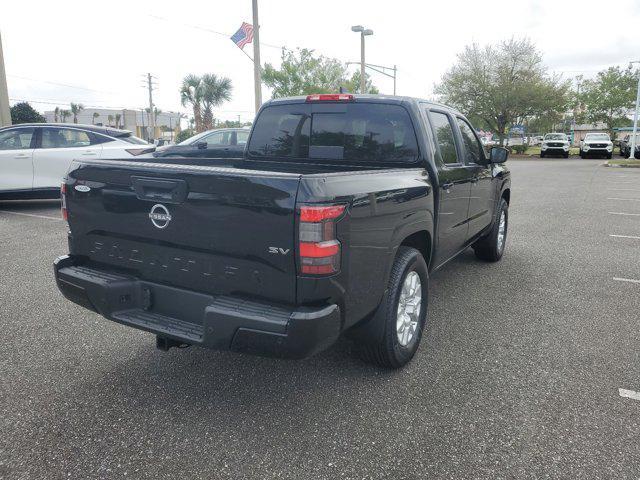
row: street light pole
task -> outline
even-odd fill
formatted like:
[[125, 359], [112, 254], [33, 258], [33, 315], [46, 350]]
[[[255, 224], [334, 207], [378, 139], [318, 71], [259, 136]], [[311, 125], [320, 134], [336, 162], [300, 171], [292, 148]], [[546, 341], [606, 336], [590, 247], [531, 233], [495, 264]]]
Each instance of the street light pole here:
[[[636, 100], [634, 116], [633, 125], [633, 129], [630, 148], [630, 154], [629, 159], [634, 159], [635, 154], [637, 131], [638, 133], [638, 120], [640, 105], [640, 70], [639, 72], [638, 84], [637, 91], [637, 96]], [[630, 66], [636, 63], [640, 64], [640, 60], [630, 62]]]
[[9, 102], [8, 93], [4, 63], [2, 48], [1, 37], [0, 38], [0, 127], [8, 126], [12, 124], [10, 112], [10, 107]]
[[361, 24], [356, 26], [352, 26], [351, 29], [354, 32], [359, 32], [361, 37], [361, 59], [360, 66], [361, 64], [360, 73], [360, 93], [366, 93], [366, 88], [365, 57], [365, 36], [373, 35], [373, 31], [369, 29], [365, 29]]

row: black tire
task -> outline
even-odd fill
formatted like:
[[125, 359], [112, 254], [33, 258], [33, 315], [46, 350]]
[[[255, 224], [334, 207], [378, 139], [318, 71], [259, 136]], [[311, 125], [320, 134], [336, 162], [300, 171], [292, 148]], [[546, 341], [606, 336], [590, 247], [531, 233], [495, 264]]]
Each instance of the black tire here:
[[569, 158], [569, 152], [565, 152], [564, 154], [563, 152], [563, 157], [565, 158]]
[[545, 156], [545, 155], [541, 150], [540, 154], [540, 158], [544, 158]]
[[[502, 258], [505, 249], [508, 232], [508, 205], [504, 198], [501, 198], [496, 213], [493, 226], [490, 232], [485, 236], [476, 241], [472, 246], [474, 250], [476, 257], [485, 261], [496, 262]], [[500, 227], [500, 221], [504, 211], [505, 227], [503, 241], [499, 244], [498, 239]]]
[[607, 153], [606, 156], [607, 159], [612, 159], [613, 154], [611, 153]]
[[[387, 291], [375, 314], [376, 318], [370, 321], [380, 321], [384, 328], [383, 336], [378, 343], [368, 343], [362, 342], [357, 345], [360, 356], [367, 362], [386, 368], [396, 369], [404, 366], [412, 359], [418, 348], [427, 317], [428, 297], [428, 270], [427, 265], [422, 255], [418, 250], [408, 247], [399, 247], [391, 271]], [[406, 346], [401, 345], [398, 337], [396, 324], [400, 294], [405, 280], [410, 272], [416, 272], [420, 278], [421, 288], [421, 303], [418, 324], [413, 337]]]

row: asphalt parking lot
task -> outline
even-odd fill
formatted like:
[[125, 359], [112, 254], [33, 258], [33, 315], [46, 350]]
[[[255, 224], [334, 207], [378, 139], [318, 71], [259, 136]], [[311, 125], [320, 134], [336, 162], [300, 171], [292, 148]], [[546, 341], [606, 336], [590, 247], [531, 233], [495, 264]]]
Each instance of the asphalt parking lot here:
[[0, 202], [0, 323], [2, 335], [1, 388], [0, 477], [5, 478], [263, 478], [393, 478], [638, 478], [640, 474], [640, 399], [632, 397], [640, 391], [640, 169], [602, 168], [603, 160], [510, 160], [513, 177], [510, 229], [505, 257], [498, 265], [478, 262], [470, 250], [431, 278], [429, 327], [415, 360], [403, 371], [385, 372], [356, 360], [347, 341], [306, 361], [284, 361], [193, 348], [160, 352], [154, 348], [154, 336], [115, 324], [64, 300], [53, 282], [51, 264], [56, 255], [66, 253], [66, 231], [55, 202]]

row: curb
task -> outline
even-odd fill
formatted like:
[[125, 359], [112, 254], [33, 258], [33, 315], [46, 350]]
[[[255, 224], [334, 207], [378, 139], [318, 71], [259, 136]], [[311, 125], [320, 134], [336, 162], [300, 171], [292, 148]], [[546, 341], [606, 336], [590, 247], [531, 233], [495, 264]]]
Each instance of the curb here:
[[605, 162], [602, 166], [612, 168], [640, 168], [640, 163], [636, 164], [610, 164], [609, 162]]

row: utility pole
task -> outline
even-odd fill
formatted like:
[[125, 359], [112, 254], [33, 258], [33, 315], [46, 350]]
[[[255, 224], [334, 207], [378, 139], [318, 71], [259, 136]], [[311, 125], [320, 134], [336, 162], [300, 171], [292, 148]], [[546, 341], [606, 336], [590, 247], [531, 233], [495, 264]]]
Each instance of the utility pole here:
[[[639, 72], [638, 87], [637, 91], [637, 95], [634, 115], [632, 137], [631, 136], [630, 154], [629, 159], [635, 159], [635, 149], [637, 145], [636, 141], [638, 132], [638, 120], [640, 105], [640, 70]], [[640, 64], [640, 60], [630, 62], [630, 66], [636, 63]]]
[[394, 97], [396, 94], [396, 85], [397, 71], [397, 67], [394, 63], [393, 72], [393, 91]]
[[147, 73], [147, 77], [149, 100], [149, 133], [148, 137], [149, 143], [153, 142], [155, 134], [155, 127], [154, 108], [152, 94], [153, 89], [152, 76], [150, 73]]
[[253, 29], [254, 37], [253, 42], [254, 56], [253, 60], [254, 66], [254, 77], [255, 99], [255, 111], [257, 113], [262, 103], [261, 86], [261, 71], [260, 48], [259, 31], [258, 8], [258, 4], [257, 0], [252, 0], [253, 18]]
[[6, 74], [5, 70], [2, 46], [1, 35], [0, 38], [0, 127], [12, 125], [10, 110], [7, 84], [6, 81]]

